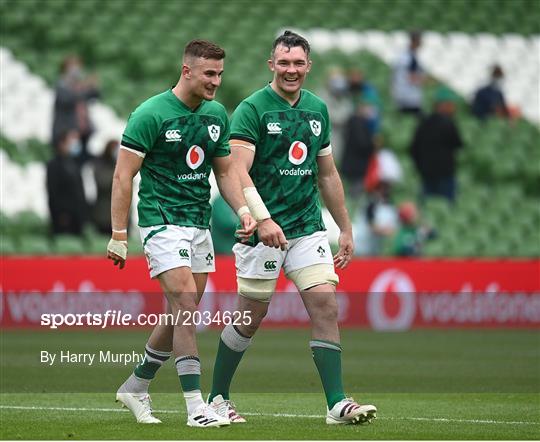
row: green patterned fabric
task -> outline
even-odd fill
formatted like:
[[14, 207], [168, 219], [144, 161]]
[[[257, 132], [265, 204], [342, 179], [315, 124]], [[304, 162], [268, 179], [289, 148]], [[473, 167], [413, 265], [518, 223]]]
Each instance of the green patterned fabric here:
[[330, 145], [330, 126], [327, 108], [322, 100], [307, 90], [302, 90], [298, 102], [291, 106], [268, 85], [244, 100], [237, 108], [231, 118], [231, 139], [238, 139], [252, 142], [256, 147], [255, 155], [250, 175], [257, 189], [273, 218], [281, 227], [288, 239], [304, 236], [325, 229], [321, 214], [317, 181], [318, 166], [317, 155], [321, 149]]
[[226, 156], [230, 154], [229, 139], [229, 124], [226, 112], [222, 105], [214, 101], [204, 101], [196, 110], [191, 110], [174, 95], [171, 89], [146, 100], [131, 114], [122, 138], [122, 146], [145, 153], [145, 157], [140, 171], [141, 175], [138, 210], [139, 226], [144, 227], [165, 224], [203, 228], [208, 228], [211, 214], [209, 177], [211, 170], [213, 157]]

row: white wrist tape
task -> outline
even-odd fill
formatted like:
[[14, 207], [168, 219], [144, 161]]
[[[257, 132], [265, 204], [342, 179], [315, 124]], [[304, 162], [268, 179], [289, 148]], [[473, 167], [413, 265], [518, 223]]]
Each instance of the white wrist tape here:
[[237, 210], [237, 214], [239, 218], [243, 217], [241, 216], [247, 213], [249, 214], [250, 212], [250, 210], [248, 206], [246, 205], [241, 207]]
[[255, 187], [248, 187], [243, 189], [244, 195], [250, 211], [252, 215], [256, 221], [261, 221], [270, 218], [271, 216]]
[[127, 245], [127, 241], [120, 241], [112, 239], [108, 242], [107, 251], [113, 253], [118, 256], [125, 260], [127, 257], [127, 253], [128, 249]]
[[119, 230], [112, 229], [112, 232], [115, 233], [127, 233], [127, 229], [123, 229]]

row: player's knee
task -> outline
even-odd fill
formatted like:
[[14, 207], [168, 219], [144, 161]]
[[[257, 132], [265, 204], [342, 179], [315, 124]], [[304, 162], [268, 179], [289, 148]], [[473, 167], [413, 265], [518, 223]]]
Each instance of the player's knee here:
[[265, 303], [269, 303], [274, 292], [277, 281], [277, 279], [260, 279], [237, 277], [238, 289], [238, 293], [242, 296], [248, 299]]
[[333, 324], [337, 322], [338, 316], [338, 308], [335, 296], [330, 295], [328, 296], [318, 297], [312, 304], [311, 311], [312, 317], [312, 321], [317, 323], [324, 324]]
[[324, 284], [329, 284], [336, 286], [340, 279], [334, 271], [333, 265], [329, 264], [316, 264], [311, 266], [305, 267], [291, 272], [287, 274], [287, 278], [291, 280], [295, 284], [299, 291], [303, 291]]
[[245, 318], [247, 319], [242, 322], [243, 331], [244, 330], [248, 336], [253, 336], [259, 327], [266, 315], [268, 310], [268, 304], [265, 304], [264, 308], [245, 312]]
[[183, 293], [179, 293], [168, 293], [167, 297], [173, 311], [178, 310], [184, 311], [188, 311], [192, 312], [197, 309], [197, 298], [196, 294]]

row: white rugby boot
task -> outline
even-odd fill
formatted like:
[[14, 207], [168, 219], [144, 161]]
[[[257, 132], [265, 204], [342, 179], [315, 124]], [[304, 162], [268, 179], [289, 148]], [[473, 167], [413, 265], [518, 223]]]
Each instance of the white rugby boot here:
[[326, 423], [330, 425], [339, 424], [356, 424], [371, 423], [376, 417], [377, 408], [372, 405], [361, 405], [357, 403], [351, 398], [346, 398], [335, 404], [333, 408], [327, 412]]
[[121, 386], [116, 395], [116, 401], [122, 403], [122, 406], [128, 408], [133, 413], [138, 423], [149, 424], [158, 424], [162, 422], [152, 415], [151, 400], [149, 393], [131, 393], [124, 391]]
[[228, 418], [232, 424], [241, 423], [246, 423], [246, 419], [239, 414], [236, 410], [235, 404], [232, 401], [223, 399], [222, 395], [217, 395], [212, 401], [209, 405], [218, 415]]
[[207, 404], [204, 404], [199, 407], [191, 414], [188, 414], [187, 425], [191, 427], [199, 427], [203, 428], [210, 427], [218, 427], [230, 425], [230, 420], [226, 417], [221, 416], [215, 412], [211, 406]]

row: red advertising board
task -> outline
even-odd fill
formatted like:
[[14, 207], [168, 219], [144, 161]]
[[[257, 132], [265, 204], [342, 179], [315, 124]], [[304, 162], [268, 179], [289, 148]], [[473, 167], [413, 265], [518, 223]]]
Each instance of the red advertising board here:
[[[344, 327], [369, 327], [379, 330], [404, 330], [414, 327], [540, 327], [540, 260], [354, 260], [346, 270], [338, 272], [341, 281], [338, 287], [339, 320]], [[132, 316], [163, 312], [163, 299], [157, 282], [149, 279], [145, 258], [132, 258], [121, 272], [106, 259], [73, 257], [48, 258], [3, 258], [1, 262], [1, 300], [0, 323], [2, 327], [25, 327], [40, 326], [42, 313], [103, 313], [109, 310], [125, 312]], [[206, 292], [200, 304], [200, 311], [233, 311], [236, 303], [234, 265], [233, 257], [218, 257], [216, 261], [217, 272], [210, 275]], [[281, 275], [265, 324], [271, 327], [309, 327], [309, 319], [295, 288]]]

